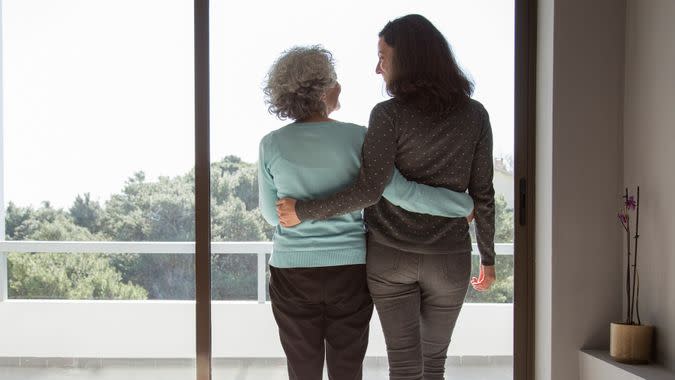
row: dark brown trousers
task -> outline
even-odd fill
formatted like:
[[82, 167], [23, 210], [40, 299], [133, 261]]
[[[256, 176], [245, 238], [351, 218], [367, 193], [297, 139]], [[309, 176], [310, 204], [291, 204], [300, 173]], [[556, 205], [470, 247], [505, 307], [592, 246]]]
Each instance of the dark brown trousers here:
[[365, 265], [342, 266], [311, 268], [277, 268], [271, 267], [270, 292], [273, 313], [278, 326], [281, 343], [286, 355], [289, 376], [289, 380], [322, 380], [323, 367], [325, 359], [329, 380], [362, 380], [362, 364], [368, 343], [369, 325], [373, 310], [373, 304], [368, 291]]

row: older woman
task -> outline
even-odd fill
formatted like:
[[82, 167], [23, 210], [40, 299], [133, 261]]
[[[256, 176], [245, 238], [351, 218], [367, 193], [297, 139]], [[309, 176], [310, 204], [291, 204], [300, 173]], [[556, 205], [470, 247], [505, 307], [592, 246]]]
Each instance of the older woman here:
[[[285, 52], [271, 67], [264, 90], [270, 113], [282, 118], [296, 121], [266, 135], [260, 143], [259, 170], [260, 209], [268, 222], [276, 226], [272, 256], [270, 260], [270, 294], [274, 316], [278, 325], [281, 342], [287, 357], [289, 378], [306, 380], [321, 379], [325, 359], [331, 380], [361, 380], [361, 368], [368, 341], [368, 328], [373, 306], [367, 287], [365, 264], [366, 253], [365, 234], [361, 210], [301, 224], [290, 230], [279, 225], [275, 204], [282, 197], [301, 199], [321, 198], [340, 190], [354, 181], [359, 173], [361, 148], [366, 132], [364, 127], [329, 119], [329, 114], [339, 106], [340, 86], [337, 82], [331, 54], [322, 47], [295, 47]], [[383, 194], [393, 204], [411, 211], [449, 217], [466, 217], [473, 210], [473, 203], [468, 194], [411, 183], [396, 172]]]
[[[495, 279], [494, 255], [495, 209], [493, 182], [492, 132], [488, 113], [481, 103], [471, 98], [473, 86], [459, 67], [444, 36], [429, 20], [419, 15], [408, 15], [387, 23], [379, 35], [376, 73], [381, 75], [392, 98], [375, 106], [372, 111], [364, 144], [362, 166], [357, 180], [334, 195], [312, 199], [284, 200], [280, 201], [280, 219], [283, 226], [291, 226], [300, 221], [304, 224], [367, 207], [364, 218], [368, 226], [368, 285], [380, 318], [387, 346], [391, 379], [422, 380], [443, 379], [448, 346], [469, 285], [480, 291], [488, 290]], [[471, 266], [471, 242], [468, 223], [462, 218], [439, 218], [403, 210], [388, 199], [381, 199], [386, 183], [392, 175], [395, 165], [408, 177], [423, 183], [469, 193], [475, 202], [476, 235], [481, 261], [479, 277], [469, 281]]]

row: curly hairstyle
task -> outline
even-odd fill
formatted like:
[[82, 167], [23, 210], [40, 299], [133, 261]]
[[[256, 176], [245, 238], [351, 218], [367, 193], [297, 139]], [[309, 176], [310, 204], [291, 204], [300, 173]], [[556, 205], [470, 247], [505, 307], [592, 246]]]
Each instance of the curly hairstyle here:
[[466, 102], [473, 92], [473, 84], [458, 65], [447, 41], [440, 31], [427, 19], [420, 15], [410, 14], [387, 23], [379, 34], [389, 46], [393, 47], [393, 76], [386, 85], [388, 93], [392, 96], [401, 100], [405, 103], [413, 104], [423, 111], [439, 116], [449, 111], [459, 104]]
[[277, 59], [268, 72], [264, 89], [265, 99], [269, 112], [282, 120], [286, 119], [301, 120], [314, 114], [326, 112], [326, 107], [322, 99], [326, 90], [332, 88], [335, 84], [337, 79], [332, 55], [329, 51], [318, 45], [304, 47], [294, 47], [286, 51]]

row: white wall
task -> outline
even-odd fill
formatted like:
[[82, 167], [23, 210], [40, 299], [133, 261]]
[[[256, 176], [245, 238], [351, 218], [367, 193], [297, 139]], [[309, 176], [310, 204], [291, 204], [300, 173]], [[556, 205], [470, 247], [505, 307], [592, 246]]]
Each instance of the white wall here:
[[536, 158], [535, 189], [535, 285], [535, 358], [534, 369], [535, 379], [550, 379], [551, 365], [552, 274], [552, 167], [552, 149], [553, 75], [553, 44], [554, 0], [539, 0], [537, 35], [536, 114], [536, 141], [535, 154]]
[[579, 377], [578, 350], [583, 347], [608, 347], [609, 322], [619, 318], [621, 309], [620, 276], [621, 264], [619, 227], [616, 223], [617, 199], [622, 180], [621, 163], [625, 2], [613, 0], [539, 0], [539, 37], [537, 142], [543, 144], [537, 147], [537, 223], [535, 235], [537, 280], [536, 333], [536, 379], [571, 380]]
[[640, 307], [642, 320], [657, 327], [657, 359], [671, 370], [675, 370], [675, 198], [673, 194], [675, 190], [675, 0], [628, 0], [627, 15], [625, 86], [624, 159], [624, 175], [626, 185], [632, 188], [640, 184], [641, 199], [639, 265], [640, 269]]
[[[195, 354], [195, 302], [185, 301], [64, 301], [23, 300], [0, 302], [0, 357], [167, 358], [193, 358]], [[254, 302], [224, 302], [215, 301], [212, 306], [213, 332], [213, 357], [283, 357], [276, 326], [269, 303], [261, 304]], [[512, 356], [513, 304], [466, 304], [460, 314], [448, 355], [453, 356]], [[378, 317], [375, 313], [371, 322], [370, 341], [367, 356], [386, 357], [386, 351]]]

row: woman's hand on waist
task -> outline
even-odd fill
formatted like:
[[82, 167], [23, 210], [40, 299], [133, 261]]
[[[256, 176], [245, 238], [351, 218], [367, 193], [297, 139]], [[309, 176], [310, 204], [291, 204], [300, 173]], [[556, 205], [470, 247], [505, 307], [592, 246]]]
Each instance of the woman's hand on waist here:
[[296, 200], [289, 198], [282, 198], [276, 202], [277, 212], [279, 219], [280, 225], [287, 228], [292, 227], [301, 223], [301, 222], [296, 213], [295, 207], [296, 205]]

